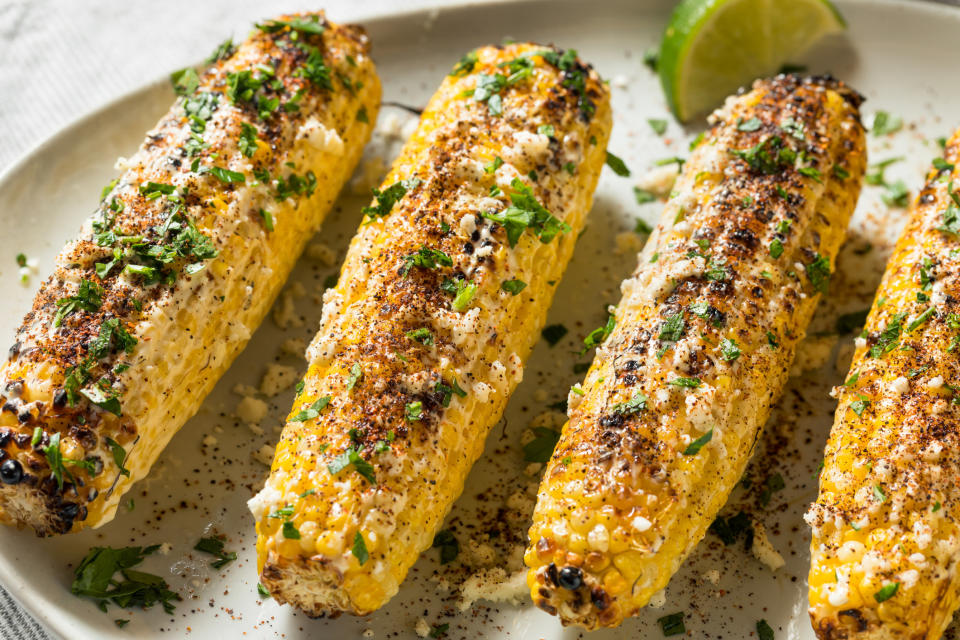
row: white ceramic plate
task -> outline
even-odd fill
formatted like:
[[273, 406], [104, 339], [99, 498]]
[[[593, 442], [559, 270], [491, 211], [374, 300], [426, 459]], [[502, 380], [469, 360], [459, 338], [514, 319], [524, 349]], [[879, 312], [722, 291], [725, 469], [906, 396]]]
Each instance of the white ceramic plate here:
[[[573, 638], [579, 634], [531, 606], [478, 604], [462, 614], [456, 605], [457, 584], [466, 575], [459, 562], [441, 569], [452, 591], [438, 594], [436, 550], [426, 553], [389, 606], [365, 619], [312, 620], [256, 595], [253, 522], [244, 503], [261, 485], [267, 468], [252, 460], [252, 453], [277, 437], [276, 429], [292, 400], [292, 389], [273, 398], [261, 437], [230, 416], [239, 397], [230, 391], [238, 383], [257, 386], [266, 364], [275, 361], [305, 369], [304, 361], [279, 354], [279, 344], [291, 336], [309, 340], [318, 324], [323, 280], [337, 268], [302, 259], [289, 283], [301, 283], [308, 293], [295, 301], [305, 325], [283, 331], [268, 319], [201, 409], [172, 442], [148, 478], [130, 492], [134, 507], [100, 530], [40, 541], [27, 532], [0, 530], [0, 582], [51, 631], [72, 639], [148, 637], [249, 638], [348, 638], [372, 629], [375, 637], [412, 637], [416, 620], [449, 625], [447, 637]], [[632, 251], [615, 252], [617, 234], [632, 229], [637, 216], [653, 221], [660, 204], [636, 205], [631, 186], [659, 157], [684, 156], [695, 129], [685, 130], [672, 121], [664, 138], [654, 135], [645, 119], [669, 117], [656, 78], [641, 65], [642, 51], [656, 43], [673, 2], [612, 0], [596, 2], [529, 2], [476, 6], [367, 20], [387, 100], [421, 106], [456, 59], [469, 48], [510, 38], [550, 42], [578, 49], [613, 85], [615, 125], [611, 147], [635, 171], [633, 180], [603, 175], [589, 225], [558, 293], [548, 322], [565, 324], [571, 332], [557, 347], [539, 344], [502, 425], [496, 428], [451, 517], [463, 548], [489, 530], [510, 493], [535, 490], [537, 477], [526, 475], [519, 445], [522, 431], [580, 377], [572, 372], [578, 340], [604, 320], [603, 306], [618, 301], [618, 284], [636, 264]], [[739, 545], [726, 547], [710, 534], [666, 589], [665, 604], [594, 638], [661, 637], [656, 618], [684, 610], [689, 634], [697, 638], [746, 638], [762, 617], [776, 630], [778, 639], [812, 638], [806, 613], [807, 529], [800, 516], [817, 489], [812, 479], [833, 415], [828, 389], [842, 380], [849, 352], [827, 337], [812, 339], [799, 358], [820, 368], [791, 379], [752, 468], [753, 488], [735, 493], [727, 512], [751, 504], [788, 564], [774, 574]], [[850, 31], [822, 44], [804, 60], [813, 72], [832, 72], [866, 94], [865, 115], [882, 109], [905, 119], [905, 129], [889, 138], [869, 137], [872, 161], [900, 155], [907, 157], [887, 172], [917, 189], [925, 166], [940, 151], [934, 140], [960, 125], [960, 86], [955, 81], [955, 61], [960, 58], [960, 10], [919, 3], [840, 1]], [[4, 302], [0, 333], [9, 340], [59, 248], [94, 208], [101, 186], [113, 178], [115, 157], [131, 154], [174, 97], [162, 82], [128, 96], [62, 131], [0, 178], [0, 297]], [[141, 545], [165, 542], [173, 546], [168, 555], [149, 557], [142, 568], [163, 575], [184, 598], [172, 616], [160, 610], [100, 613], [93, 603], [69, 595], [73, 567], [93, 545]], [[877, 188], [866, 188], [828, 300], [821, 305], [812, 331], [830, 330], [838, 314], [867, 306], [905, 212], [884, 207]], [[367, 197], [346, 194], [317, 239], [336, 249], [339, 264]], [[225, 534], [240, 558], [220, 571], [209, 568], [210, 557], [191, 551], [198, 538], [213, 531]], [[390, 158], [400, 142], [389, 136], [410, 116], [387, 106], [367, 159]], [[781, 473], [788, 488], [775, 494], [766, 508], [758, 508], [758, 488], [770, 473]], [[21, 286], [13, 257], [21, 251], [40, 262], [40, 274]], [[506, 513], [501, 530], [523, 536], [529, 512], [523, 507]], [[509, 545], [502, 536], [492, 540], [499, 564], [508, 563]], [[121, 631], [113, 619], [130, 620]], [[217, 444], [201, 444], [211, 434]]]

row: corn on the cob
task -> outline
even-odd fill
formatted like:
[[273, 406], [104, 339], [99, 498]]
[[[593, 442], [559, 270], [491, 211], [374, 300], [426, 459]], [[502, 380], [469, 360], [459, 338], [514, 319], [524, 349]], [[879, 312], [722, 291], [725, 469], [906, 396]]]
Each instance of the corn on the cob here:
[[337, 286], [326, 294], [320, 330], [308, 350], [309, 369], [278, 446], [266, 487], [249, 503], [257, 521], [260, 580], [277, 600], [294, 604], [309, 614], [369, 613], [390, 599], [421, 551], [428, 548], [514, 387], [520, 381], [524, 362], [539, 335], [557, 281], [565, 269], [586, 216], [603, 162], [611, 123], [608, 93], [595, 72], [576, 59], [576, 53], [523, 44], [478, 49], [460, 62], [428, 104], [417, 129], [394, 164], [349, 249]]
[[957, 377], [960, 372], [960, 242], [960, 199], [953, 180], [960, 184], [960, 132], [946, 145], [946, 159], [936, 161], [888, 264], [845, 383], [834, 390], [839, 402], [821, 473], [819, 497], [806, 516], [813, 529], [809, 583], [810, 616], [817, 635], [824, 640], [885, 638], [934, 640], [940, 638], [960, 603], [960, 529], [955, 520], [960, 509], [960, 462], [956, 454], [960, 441]]
[[565, 623], [592, 628], [615, 626], [638, 611], [668, 580], [702, 537], [743, 470], [781, 388], [821, 292], [826, 289], [832, 263], [857, 199], [865, 163], [863, 130], [858, 118], [859, 96], [835, 80], [781, 77], [756, 83], [750, 93], [730, 99], [713, 117], [713, 125], [685, 165], [659, 223], [642, 253], [637, 271], [624, 284], [612, 334], [600, 348], [581, 388], [570, 394], [569, 418], [541, 484], [525, 559], [533, 602]]
[[322, 14], [290, 15], [261, 25], [242, 45], [218, 48], [217, 60], [200, 75], [191, 70], [173, 75], [180, 97], [104, 194], [97, 211], [58, 256], [54, 274], [44, 282], [18, 332], [8, 360], [0, 366], [0, 521], [33, 527], [39, 535], [57, 534], [100, 525], [112, 519], [123, 492], [145, 475], [171, 437], [194, 412], [259, 324], [307, 241], [325, 215], [362, 152], [379, 106], [380, 89], [362, 29], [327, 23]]

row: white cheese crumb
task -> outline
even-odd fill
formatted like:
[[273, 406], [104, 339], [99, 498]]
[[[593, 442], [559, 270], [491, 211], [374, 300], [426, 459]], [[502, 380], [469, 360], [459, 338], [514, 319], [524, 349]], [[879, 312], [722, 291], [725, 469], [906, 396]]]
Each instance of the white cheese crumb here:
[[317, 261], [326, 266], [332, 266], [336, 261], [336, 251], [324, 243], [311, 243], [307, 248], [306, 253], [309, 258]]
[[619, 74], [613, 77], [611, 82], [613, 86], [620, 89], [625, 88], [629, 86], [629, 80], [626, 75]]
[[784, 566], [785, 562], [783, 558], [768, 539], [764, 525], [759, 522], [753, 522], [754, 536], [752, 550], [754, 557], [770, 568], [774, 571]]
[[255, 387], [241, 384], [236, 384], [232, 391], [236, 394], [242, 396], [253, 396], [257, 395], [258, 391]]
[[260, 521], [268, 509], [274, 504], [278, 502], [282, 499], [282, 494], [268, 484], [257, 494], [247, 501], [248, 508], [256, 521]]
[[837, 336], [811, 336], [801, 342], [798, 348], [795, 360], [790, 373], [795, 376], [807, 371], [819, 369], [826, 364], [837, 340]]
[[901, 376], [891, 381], [890, 386], [891, 391], [896, 394], [901, 395], [908, 392], [910, 388], [910, 384], [908, 378]]
[[273, 397], [295, 384], [299, 376], [298, 371], [292, 367], [275, 364], [269, 364], [260, 384], [260, 392], [269, 397]]
[[670, 193], [679, 174], [679, 170], [678, 163], [671, 163], [671, 164], [651, 169], [641, 176], [637, 181], [636, 186], [653, 194], [658, 197], [665, 197]]
[[634, 255], [640, 252], [644, 245], [644, 240], [636, 233], [632, 231], [624, 231], [619, 233], [615, 237], [615, 244], [614, 253], [617, 255]]
[[522, 570], [509, 574], [501, 567], [494, 568], [480, 571], [471, 576], [464, 582], [458, 606], [461, 611], [469, 609], [476, 600], [485, 600], [493, 602], [505, 602], [518, 605], [528, 593], [526, 581], [526, 571]]
[[161, 555], [167, 555], [171, 552], [172, 548], [172, 544], [167, 542], [163, 542], [160, 546], [158, 550]]
[[641, 532], [647, 531], [651, 528], [652, 524], [647, 518], [641, 516], [637, 516], [632, 520], [631, 525], [636, 531]]
[[372, 628], [368, 628], [363, 631], [362, 636], [367, 639], [372, 638], [375, 636], [375, 632]]
[[905, 589], [909, 589], [916, 585], [916, 584], [919, 579], [919, 572], [913, 568], [900, 573], [899, 577], [902, 585]]
[[386, 172], [386, 167], [384, 159], [380, 155], [364, 161], [361, 168], [356, 173], [350, 184], [351, 191], [356, 195], [363, 195], [369, 197], [371, 188], [378, 186], [382, 177]]
[[300, 128], [297, 134], [297, 138], [305, 140], [318, 151], [337, 156], [342, 155], [344, 151], [344, 144], [342, 140], [335, 129], [328, 128], [316, 118], [309, 118]]
[[583, 394], [581, 391], [581, 383], [574, 384], [568, 393], [567, 399], [568, 409], [568, 414], [579, 405], [583, 398]]
[[202, 444], [205, 446], [212, 446], [216, 445], [218, 441], [216, 437], [211, 434], [207, 434], [202, 440]]
[[431, 633], [431, 629], [429, 623], [422, 617], [417, 619], [415, 626], [415, 631], [419, 637], [424, 638], [428, 637]]
[[662, 608], [666, 602], [666, 596], [665, 591], [666, 590], [662, 589], [651, 596], [647, 606], [656, 609]]
[[862, 349], [866, 347], [867, 343], [866, 339], [861, 337], [857, 337], [854, 341], [855, 347], [857, 349]]
[[537, 161], [549, 151], [549, 145], [550, 141], [549, 137], [543, 134], [520, 130], [515, 132], [513, 136], [514, 140], [514, 146], [503, 149], [507, 160], [516, 165], [524, 164], [524, 161]]
[[829, 592], [828, 600], [831, 605], [837, 607], [841, 606], [847, 603], [849, 590], [846, 582], [838, 582], [830, 587]]
[[720, 572], [716, 569], [712, 569], [703, 574], [703, 578], [711, 583], [711, 584], [716, 585], [719, 583], [720, 577]]
[[301, 358], [304, 358], [307, 345], [304, 339], [296, 338], [291, 338], [284, 341], [281, 345], [281, 351], [285, 354]]
[[487, 543], [471, 539], [468, 543], [465, 554], [461, 557], [461, 561], [465, 564], [471, 567], [484, 567], [492, 565], [497, 559], [495, 550]]
[[941, 376], [936, 376], [936, 377], [929, 379], [926, 384], [926, 387], [931, 390], [936, 390], [944, 386], [944, 378]]
[[304, 326], [304, 321], [299, 316], [296, 311], [294, 303], [294, 293], [291, 291], [284, 291], [273, 308], [272, 317], [275, 323], [282, 329], [286, 329], [290, 327], [298, 328]]
[[271, 466], [274, 453], [274, 448], [269, 445], [263, 445], [252, 454], [254, 459], [258, 462], [267, 466]]
[[244, 396], [235, 408], [234, 414], [237, 418], [244, 422], [257, 424], [265, 417], [268, 411], [268, 405], [263, 401], [257, 398], [250, 396]]

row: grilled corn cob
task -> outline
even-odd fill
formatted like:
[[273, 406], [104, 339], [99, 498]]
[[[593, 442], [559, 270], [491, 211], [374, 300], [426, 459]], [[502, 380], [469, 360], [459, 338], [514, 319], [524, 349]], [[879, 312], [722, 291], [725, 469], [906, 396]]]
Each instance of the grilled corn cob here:
[[608, 94], [596, 73], [577, 59], [575, 53], [524, 44], [479, 49], [463, 58], [427, 105], [418, 127], [392, 167], [351, 244], [337, 286], [325, 294], [321, 327], [308, 350], [309, 370], [284, 429], [265, 488], [249, 504], [257, 521], [260, 580], [276, 600], [296, 605], [310, 615], [372, 612], [393, 596], [420, 552], [429, 547], [515, 385], [521, 380], [524, 362], [538, 337], [557, 281], [564, 271], [585, 218], [604, 159], [611, 122]]
[[784, 381], [821, 292], [826, 289], [832, 261], [842, 241], [858, 195], [865, 162], [863, 130], [858, 118], [859, 96], [837, 81], [782, 76], [755, 84], [751, 92], [731, 99], [712, 118], [712, 126], [688, 160], [633, 276], [624, 282], [612, 334], [600, 347], [582, 386], [571, 392], [569, 418], [541, 484], [525, 557], [533, 602], [565, 623], [589, 628], [615, 626], [638, 611], [665, 584], [700, 540], [740, 476]]
[[112, 519], [123, 492], [145, 475], [171, 437], [193, 413], [260, 323], [311, 234], [316, 230], [359, 157], [377, 113], [380, 91], [364, 33], [357, 27], [330, 25], [321, 14], [302, 14], [265, 22], [238, 49], [225, 45], [216, 51], [217, 60], [199, 75], [191, 69], [172, 77], [181, 96], [103, 195], [99, 208], [57, 257], [55, 272], [41, 287], [0, 372], [0, 519], [7, 524], [32, 526], [39, 535], [57, 534], [100, 525]]
[[960, 132], [946, 146], [946, 160], [936, 161], [888, 264], [845, 383], [834, 390], [839, 402], [821, 473], [819, 497], [806, 516], [813, 529], [809, 583], [810, 617], [818, 637], [825, 640], [858, 639], [936, 640], [940, 638], [960, 603], [960, 528], [955, 521], [960, 509], [960, 461], [955, 453], [960, 445], [960, 417], [957, 378], [960, 373], [960, 307], [960, 200], [953, 183], [960, 180]]

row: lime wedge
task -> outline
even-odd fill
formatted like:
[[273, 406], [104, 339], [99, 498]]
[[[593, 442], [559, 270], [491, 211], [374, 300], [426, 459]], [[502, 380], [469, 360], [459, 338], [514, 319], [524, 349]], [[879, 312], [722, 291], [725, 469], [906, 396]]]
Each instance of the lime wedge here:
[[757, 78], [772, 75], [785, 63], [801, 54], [823, 36], [842, 31], [847, 24], [829, 0], [684, 0], [675, 9], [661, 43], [658, 69], [663, 88], [671, 109], [679, 120], [685, 121], [719, 105], [726, 96]]

